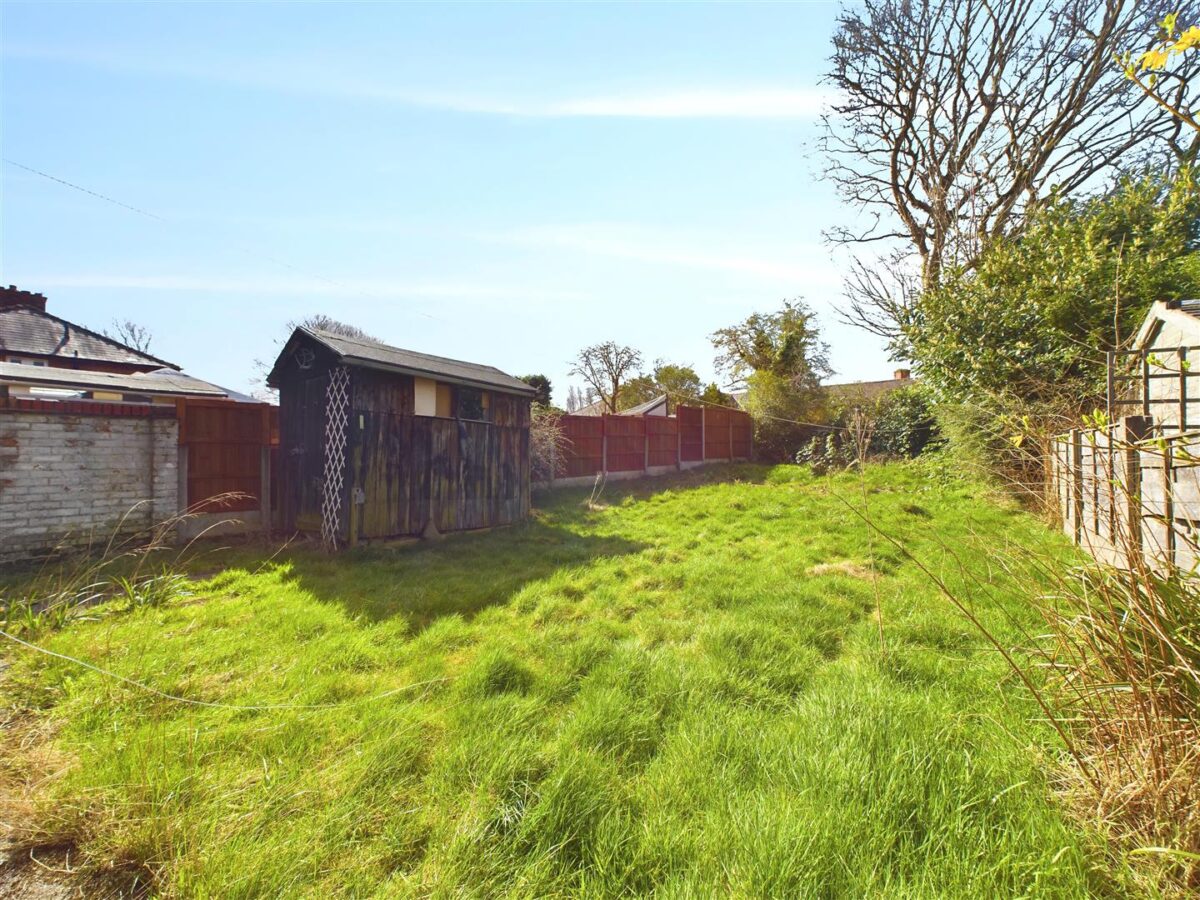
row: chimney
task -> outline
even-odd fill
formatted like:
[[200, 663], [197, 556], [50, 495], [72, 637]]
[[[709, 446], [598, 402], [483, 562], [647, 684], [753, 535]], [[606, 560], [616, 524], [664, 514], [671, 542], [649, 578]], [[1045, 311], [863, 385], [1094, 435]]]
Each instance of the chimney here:
[[10, 285], [6, 288], [0, 286], [0, 310], [21, 306], [31, 307], [40, 311], [44, 312], [46, 307], [47, 299], [43, 294], [18, 289], [15, 285]]
[[894, 379], [901, 381], [909, 380], [911, 376], [911, 370], [907, 368], [902, 368], [894, 370]]

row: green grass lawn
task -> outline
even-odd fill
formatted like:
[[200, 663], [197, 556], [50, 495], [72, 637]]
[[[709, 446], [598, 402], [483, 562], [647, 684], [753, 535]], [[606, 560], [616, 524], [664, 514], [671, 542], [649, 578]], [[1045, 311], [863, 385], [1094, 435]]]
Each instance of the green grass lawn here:
[[[42, 827], [71, 840], [91, 865], [152, 871], [156, 892], [169, 896], [588, 896], [969, 897], [1076, 897], [1124, 893], [1099, 841], [1075, 827], [1052, 793], [1059, 751], [1052, 732], [1003, 662], [899, 551], [869, 533], [838, 497], [862, 508], [865, 492], [857, 474], [815, 479], [800, 469], [745, 466], [606, 488], [596, 509], [585, 491], [556, 491], [520, 526], [423, 545], [370, 549], [329, 557], [304, 549], [270, 558], [241, 550], [205, 558], [206, 575], [189, 599], [131, 612], [113, 608], [36, 639], [46, 647], [187, 698], [243, 706], [336, 704], [326, 709], [233, 709], [180, 704], [70, 663], [9, 647], [4, 700], [53, 735], [50, 749], [63, 768], [40, 788]], [[989, 597], [972, 588], [985, 622], [1014, 644], [1031, 621], [1022, 589], [1008, 582], [994, 559], [1029, 547], [1069, 559], [1068, 546], [1033, 519], [966, 483], [929, 481], [915, 465], [868, 470], [870, 516], [956, 586], [969, 571], [990, 582]], [[880, 649], [875, 588], [882, 603], [886, 655]]]

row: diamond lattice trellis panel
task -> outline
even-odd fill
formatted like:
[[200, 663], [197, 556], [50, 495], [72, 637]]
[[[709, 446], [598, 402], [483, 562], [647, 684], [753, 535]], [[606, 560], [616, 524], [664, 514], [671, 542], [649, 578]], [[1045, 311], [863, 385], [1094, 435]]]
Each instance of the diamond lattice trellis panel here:
[[349, 369], [343, 365], [330, 370], [330, 381], [327, 391], [327, 411], [325, 441], [325, 456], [322, 507], [322, 539], [329, 549], [336, 549], [340, 525], [340, 517], [346, 458], [347, 430], [349, 415]]

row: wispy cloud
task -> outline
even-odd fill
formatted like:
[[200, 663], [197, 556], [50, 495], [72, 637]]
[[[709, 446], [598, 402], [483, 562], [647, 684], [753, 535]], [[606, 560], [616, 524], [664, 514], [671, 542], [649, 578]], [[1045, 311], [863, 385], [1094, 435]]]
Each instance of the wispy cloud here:
[[550, 105], [546, 114], [572, 116], [670, 118], [799, 118], [817, 116], [830, 99], [828, 92], [815, 89], [746, 88], [701, 90], [585, 98]]
[[376, 102], [461, 113], [527, 118], [754, 119], [815, 118], [834, 96], [820, 88], [770, 85], [714, 86], [665, 89], [649, 86], [634, 90], [553, 96], [500, 96], [490, 92], [465, 89], [441, 91], [393, 84], [341, 68], [316, 70], [309, 64], [284, 60], [214, 60], [204, 64], [145, 58], [88, 49], [6, 45], [4, 57], [81, 65], [129, 73], [212, 81], [258, 90], [359, 101]]
[[151, 275], [134, 275], [118, 273], [79, 273], [75, 274], [34, 274], [23, 276], [24, 281], [49, 288], [162, 291], [167, 292], [198, 292], [228, 294], [344, 297], [356, 294], [377, 299], [405, 299], [487, 301], [544, 300], [561, 301], [578, 300], [581, 295], [575, 292], [464, 282], [408, 282], [383, 278], [325, 279], [318, 277], [275, 277], [271, 276], [215, 277], [186, 274]]
[[746, 88], [698, 89], [674, 91], [645, 90], [639, 93], [624, 93], [539, 101], [503, 101], [480, 97], [444, 95], [412, 96], [407, 99], [414, 105], [463, 112], [535, 118], [632, 118], [665, 119], [730, 118], [763, 119], [809, 118], [818, 116], [831, 97], [826, 91], [805, 88], [791, 89], [750, 87]]
[[636, 224], [574, 224], [521, 228], [480, 236], [488, 240], [531, 247], [570, 251], [658, 264], [747, 275], [770, 282], [803, 287], [815, 284], [836, 284], [825, 248], [804, 245], [793, 248], [767, 247], [768, 253], [750, 251], [732, 245], [728, 235], [692, 234], [637, 225]]

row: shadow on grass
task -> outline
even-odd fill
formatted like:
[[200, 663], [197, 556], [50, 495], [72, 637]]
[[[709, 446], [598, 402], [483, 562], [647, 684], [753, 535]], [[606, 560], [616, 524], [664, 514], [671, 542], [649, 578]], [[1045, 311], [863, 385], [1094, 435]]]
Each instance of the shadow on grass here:
[[414, 542], [365, 546], [332, 556], [316, 550], [300, 549], [282, 554], [274, 565], [285, 567], [284, 580], [294, 582], [320, 600], [340, 604], [352, 615], [375, 623], [402, 615], [416, 634], [443, 616], [458, 615], [468, 620], [485, 609], [506, 603], [526, 585], [550, 578], [558, 572], [640, 552], [653, 546], [649, 542], [635, 541], [603, 529], [604, 508], [628, 505], [667, 491], [684, 491], [721, 483], [765, 483], [770, 467], [737, 464], [706, 467], [652, 478], [607, 482], [591, 506], [592, 488], [581, 487], [538, 492], [532, 517], [523, 523], [484, 532], [453, 534], [436, 543]]
[[655, 545], [653, 538], [634, 541], [621, 533], [621, 522], [608, 515], [611, 508], [629, 506], [667, 492], [681, 492], [724, 483], [763, 483], [778, 478], [767, 465], [737, 464], [712, 466], [650, 478], [607, 482], [594, 498], [591, 487], [562, 488], [537, 492], [531, 517], [523, 523], [487, 531], [451, 534], [436, 543], [408, 540], [368, 545], [331, 555], [307, 540], [281, 548], [260, 538], [221, 537], [197, 542], [181, 568], [196, 581], [251, 572], [274, 573], [286, 584], [298, 586], [320, 602], [341, 605], [353, 617], [376, 623], [402, 616], [412, 633], [418, 633], [443, 616], [456, 615], [469, 619], [486, 609], [504, 604], [528, 584], [549, 579], [557, 573], [645, 551]]
[[597, 484], [566, 487], [540, 488], [534, 491], [534, 507], [549, 511], [564, 521], [582, 520], [587, 514], [586, 500], [594, 494], [600, 505], [615, 505], [629, 498], [635, 501], [668, 491], [684, 491], [725, 483], [765, 484], [778, 476], [779, 468], [764, 464], [744, 463], [722, 464], [715, 463], [693, 469], [625, 480], [610, 478]]
[[340, 604], [352, 615], [376, 623], [402, 614], [415, 634], [445, 615], [458, 615], [468, 620], [485, 609], [505, 603], [529, 583], [544, 580], [559, 571], [593, 563], [598, 560], [639, 553], [650, 545], [611, 535], [589, 534], [536, 516], [523, 523], [486, 532], [451, 535], [436, 543], [415, 542], [359, 548], [331, 556], [318, 550], [299, 549], [280, 555], [272, 565], [283, 573], [283, 581], [295, 583], [321, 601]]

